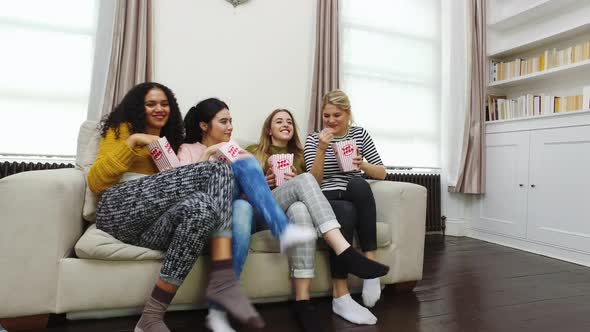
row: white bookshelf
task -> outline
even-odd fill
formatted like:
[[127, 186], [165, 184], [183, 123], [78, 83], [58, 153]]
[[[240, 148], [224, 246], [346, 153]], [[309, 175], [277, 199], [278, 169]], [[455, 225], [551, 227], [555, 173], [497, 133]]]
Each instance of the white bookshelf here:
[[486, 133], [489, 134], [520, 131], [527, 130], [537, 130], [542, 129], [571, 127], [583, 125], [586, 126], [590, 126], [590, 112], [589, 108], [584, 110], [581, 110], [528, 117], [522, 117], [509, 120], [499, 120], [486, 122]]
[[585, 0], [535, 0], [534, 2], [520, 1], [513, 1], [516, 3], [520, 2], [522, 7], [509, 7], [503, 15], [501, 14], [496, 17], [491, 17], [492, 21], [488, 22], [488, 28], [501, 31], [510, 29], [527, 23], [537, 19], [541, 19], [546, 16], [556, 12], [571, 9], [571, 8], [585, 3]]
[[[500, 58], [511, 57], [517, 54], [577, 36], [590, 32], [590, 1], [585, 0], [490, 0], [488, 9], [487, 50], [488, 57]], [[502, 8], [493, 10], [496, 6]]]
[[[590, 181], [587, 171], [590, 167], [590, 108], [585, 104], [581, 110], [485, 122], [485, 169], [486, 193], [476, 201], [468, 234], [473, 237], [590, 266], [590, 228], [585, 221], [590, 219], [590, 209], [582, 197], [590, 197], [590, 187], [579, 185]], [[529, 59], [544, 55], [545, 50], [562, 50], [590, 40], [590, 0], [488, 0], [487, 35], [487, 62], [495, 61], [510, 62], [516, 59]], [[488, 83], [488, 94], [502, 95], [513, 100], [525, 95], [565, 97], [583, 95], [583, 87], [590, 86], [590, 59], [506, 80]]]
[[560, 41], [573, 39], [579, 36], [588, 35], [590, 32], [590, 22], [547, 32], [540, 32], [529, 39], [521, 40], [512, 40], [494, 48], [494, 46], [488, 48], [487, 55], [490, 57], [499, 59], [512, 57], [517, 54], [524, 53], [528, 51], [541, 48], [545, 45], [549, 45], [560, 42]]
[[585, 61], [553, 68], [543, 71], [537, 72], [507, 80], [497, 81], [489, 84], [489, 88], [498, 88], [503, 89], [522, 85], [541, 80], [549, 80], [561, 78], [567, 78], [572, 75], [590, 75], [590, 60], [585, 60]]

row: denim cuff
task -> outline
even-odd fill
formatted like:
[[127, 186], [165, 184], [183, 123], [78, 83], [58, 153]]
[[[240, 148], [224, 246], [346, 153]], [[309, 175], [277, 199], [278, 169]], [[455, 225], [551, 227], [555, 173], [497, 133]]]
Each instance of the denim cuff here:
[[160, 273], [160, 279], [170, 284], [180, 287], [180, 286], [183, 282], [184, 281], [177, 278], [176, 278]]
[[318, 227], [321, 234], [324, 234], [329, 231], [335, 229], [340, 228], [340, 225], [336, 219], [335, 219], [323, 223]]
[[221, 237], [232, 238], [232, 230], [230, 229], [220, 229], [215, 231], [211, 234], [211, 238]]

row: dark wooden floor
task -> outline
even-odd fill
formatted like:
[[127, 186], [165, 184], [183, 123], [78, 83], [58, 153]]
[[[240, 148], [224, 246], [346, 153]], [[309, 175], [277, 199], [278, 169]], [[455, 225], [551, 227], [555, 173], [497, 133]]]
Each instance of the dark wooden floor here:
[[[373, 310], [379, 320], [377, 326], [355, 326], [344, 321], [332, 314], [330, 298], [316, 299], [318, 309], [328, 331], [355, 332], [359, 331], [434, 332], [456, 331], [475, 332], [491, 331], [514, 332], [530, 331], [539, 332], [590, 332], [590, 268], [580, 266], [468, 238], [428, 236], [424, 266], [424, 278], [418, 285], [413, 293], [396, 293], [389, 287], [385, 289], [382, 299]], [[72, 321], [60, 327], [45, 330], [54, 332], [109, 331], [132, 331], [137, 316], [99, 321]], [[257, 331], [299, 331], [286, 302], [257, 306], [267, 322], [267, 329]], [[167, 323], [174, 332], [205, 331], [204, 324], [205, 311], [167, 313]]]

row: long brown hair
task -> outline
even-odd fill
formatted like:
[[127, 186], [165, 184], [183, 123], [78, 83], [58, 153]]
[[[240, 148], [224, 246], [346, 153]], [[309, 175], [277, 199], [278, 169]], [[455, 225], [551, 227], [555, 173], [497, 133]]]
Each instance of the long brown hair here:
[[272, 112], [269, 115], [265, 120], [262, 128], [258, 146], [254, 152], [254, 155], [259, 162], [262, 168], [265, 169], [266, 163], [271, 154], [270, 148], [272, 144], [271, 135], [269, 135], [271, 128], [271, 123], [273, 118], [277, 113], [282, 112], [288, 113], [292, 120], [293, 130], [293, 137], [288, 141], [287, 148], [288, 152], [294, 154], [293, 165], [303, 165], [303, 148], [299, 138], [298, 131], [295, 119], [290, 111], [286, 109], [277, 109]]

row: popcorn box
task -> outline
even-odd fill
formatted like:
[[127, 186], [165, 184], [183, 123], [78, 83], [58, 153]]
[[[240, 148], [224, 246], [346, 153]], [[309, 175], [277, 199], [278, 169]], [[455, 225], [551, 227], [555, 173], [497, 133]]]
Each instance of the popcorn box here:
[[276, 182], [276, 186], [278, 187], [285, 183], [285, 173], [292, 172], [291, 168], [293, 163], [293, 159], [294, 155], [292, 154], [274, 154], [269, 157], [268, 161], [270, 166], [272, 170], [275, 175]]
[[348, 140], [332, 143], [332, 147], [340, 168], [341, 172], [347, 172], [359, 170], [358, 166], [352, 164], [352, 162], [354, 157], [358, 156], [358, 151], [357, 146], [355, 140], [350, 139], [352, 140]]
[[248, 153], [242, 149], [238, 144], [233, 141], [229, 141], [221, 146], [215, 154], [214, 159], [229, 163], [233, 162], [238, 159], [240, 155]]
[[150, 143], [147, 147], [154, 162], [159, 170], [160, 171], [164, 171], [181, 166], [179, 160], [171, 146], [166, 137], [162, 137], [155, 141]]

